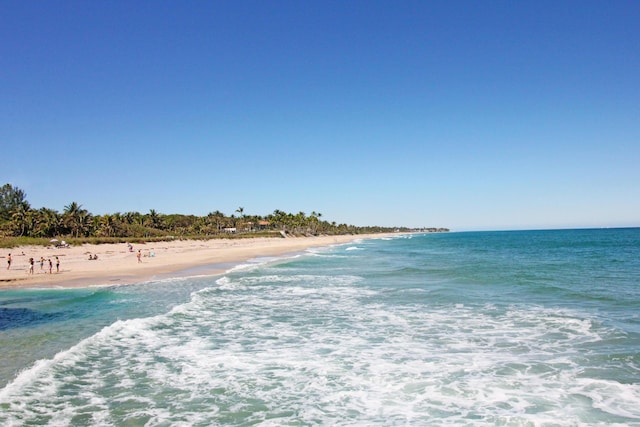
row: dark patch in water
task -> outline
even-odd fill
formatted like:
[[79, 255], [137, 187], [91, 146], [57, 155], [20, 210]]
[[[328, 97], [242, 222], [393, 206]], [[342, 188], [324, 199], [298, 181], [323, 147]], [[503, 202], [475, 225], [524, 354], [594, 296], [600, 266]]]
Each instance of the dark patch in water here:
[[31, 326], [36, 324], [47, 323], [58, 320], [63, 317], [62, 313], [54, 313], [42, 312], [25, 308], [0, 308], [0, 330], [6, 330], [15, 328]]

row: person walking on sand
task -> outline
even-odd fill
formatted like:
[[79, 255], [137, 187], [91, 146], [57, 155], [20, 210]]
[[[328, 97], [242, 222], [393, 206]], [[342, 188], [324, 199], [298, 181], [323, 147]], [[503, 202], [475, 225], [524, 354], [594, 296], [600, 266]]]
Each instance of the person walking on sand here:
[[53, 266], [52, 261], [49, 257], [48, 261], [49, 265], [49, 274], [52, 274], [52, 268]]
[[11, 255], [9, 252], [7, 259], [8, 264], [7, 266], [7, 270], [9, 270], [11, 265], [12, 260]]
[[138, 250], [137, 257], [138, 263], [139, 263], [143, 262], [141, 260], [141, 250]]
[[40, 261], [41, 271], [43, 270], [44, 266], [44, 261], [45, 261], [44, 257], [41, 257]]
[[56, 268], [58, 274], [59, 272], [60, 261], [58, 257], [58, 256], [54, 257], [56, 258]]
[[29, 260], [29, 273], [30, 275], [34, 274], [34, 259], [31, 257]]

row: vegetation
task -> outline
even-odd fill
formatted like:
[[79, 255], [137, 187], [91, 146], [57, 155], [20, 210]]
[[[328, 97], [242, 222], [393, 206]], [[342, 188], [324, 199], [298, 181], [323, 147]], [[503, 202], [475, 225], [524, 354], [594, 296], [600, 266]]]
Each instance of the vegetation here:
[[279, 237], [284, 234], [299, 235], [318, 235], [355, 234], [389, 232], [399, 229], [384, 227], [361, 227], [324, 221], [321, 213], [313, 212], [308, 215], [303, 212], [292, 214], [277, 210], [265, 216], [253, 215], [246, 215], [243, 207], [239, 207], [234, 214], [228, 216], [219, 211], [214, 211], [203, 217], [179, 214], [162, 214], [152, 209], [146, 215], [138, 212], [115, 213], [100, 215], [93, 215], [76, 202], [72, 202], [61, 212], [48, 208], [32, 209], [26, 198], [25, 192], [9, 183], [0, 188], [0, 246], [11, 247], [23, 244], [39, 244], [48, 245], [52, 239], [64, 239], [70, 244], [87, 242], [96, 243], [108, 243], [184, 239], [235, 238], [265, 236]]

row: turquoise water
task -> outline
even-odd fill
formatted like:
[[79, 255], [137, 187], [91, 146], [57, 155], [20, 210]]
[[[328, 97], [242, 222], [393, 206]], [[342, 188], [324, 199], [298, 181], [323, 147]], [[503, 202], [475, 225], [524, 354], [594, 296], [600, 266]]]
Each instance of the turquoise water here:
[[428, 234], [359, 241], [348, 245], [317, 249], [287, 258], [253, 260], [220, 276], [182, 278], [131, 286], [60, 290], [22, 290], [0, 292], [0, 346], [4, 363], [0, 369], [0, 425], [260, 426], [333, 425], [351, 426], [394, 425], [479, 425], [547, 426], [640, 425], [640, 229], [608, 229]]

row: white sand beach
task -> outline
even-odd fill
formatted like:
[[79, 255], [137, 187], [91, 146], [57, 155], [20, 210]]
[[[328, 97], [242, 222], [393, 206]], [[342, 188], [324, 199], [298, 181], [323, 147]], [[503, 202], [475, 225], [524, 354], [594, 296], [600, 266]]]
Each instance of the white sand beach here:
[[[372, 235], [353, 235], [271, 238], [224, 239], [201, 240], [180, 240], [132, 245], [131, 251], [126, 243], [75, 246], [67, 248], [32, 246], [24, 246], [4, 250], [0, 255], [0, 289], [40, 287], [82, 287], [107, 284], [132, 284], [156, 278], [177, 275], [190, 268], [212, 266], [207, 270], [202, 270], [200, 274], [215, 274], [222, 273], [231, 266], [256, 257], [275, 256], [297, 252], [313, 247], [319, 247], [344, 243], [364, 238], [383, 237], [382, 233]], [[34, 258], [34, 272], [30, 275], [29, 258]], [[7, 258], [10, 253], [12, 259], [11, 268], [7, 270]], [[56, 272], [56, 256], [60, 261], [60, 269]], [[49, 273], [49, 260], [53, 263], [52, 273]], [[98, 260], [89, 260], [90, 256], [97, 255]], [[43, 266], [39, 265], [41, 257], [44, 258]], [[140, 262], [137, 258], [140, 251]]]

